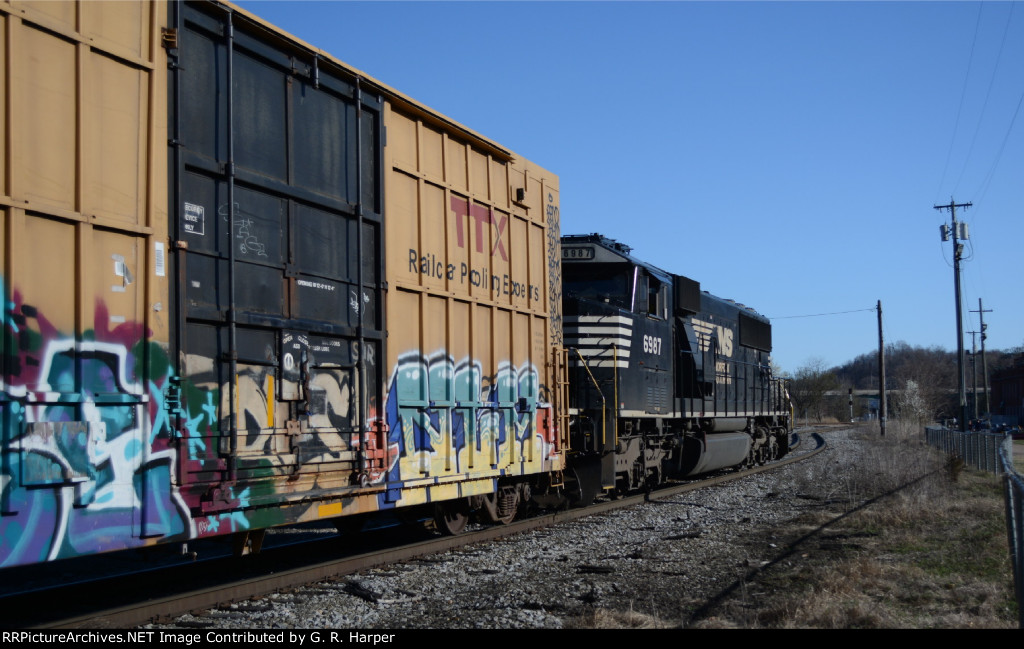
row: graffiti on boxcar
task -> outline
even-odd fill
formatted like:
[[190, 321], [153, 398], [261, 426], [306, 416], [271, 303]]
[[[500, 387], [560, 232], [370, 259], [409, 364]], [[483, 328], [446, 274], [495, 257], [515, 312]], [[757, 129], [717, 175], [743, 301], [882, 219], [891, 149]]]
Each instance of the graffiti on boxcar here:
[[[245, 366], [239, 365], [235, 381], [236, 386], [238, 445], [238, 454], [257, 454], [273, 453], [282, 449], [275, 449], [272, 444], [274, 427], [273, 412], [275, 397], [273, 390], [275, 368], [266, 366]], [[226, 386], [221, 386], [220, 392], [223, 397], [229, 398], [230, 392]], [[227, 403], [222, 406], [224, 413], [229, 412]]]
[[562, 294], [562, 282], [561, 265], [559, 208], [555, 200], [554, 194], [549, 192], [547, 196], [547, 205], [546, 216], [548, 224], [547, 233], [547, 254], [549, 290], [550, 320], [549, 329], [551, 337], [551, 346], [560, 348], [563, 342], [562, 335], [562, 314], [561, 310]]
[[[237, 456], [248, 460], [261, 459], [263, 468], [340, 461], [346, 452], [352, 450], [352, 437], [358, 426], [359, 384], [355, 368], [329, 365], [312, 367], [303, 361], [301, 374], [296, 361], [292, 361], [295, 381], [279, 378], [279, 365], [237, 364], [233, 391], [238, 431], [236, 449]], [[197, 463], [190, 470], [203, 471], [202, 463], [216, 457], [223, 432], [230, 428], [232, 386], [226, 382], [218, 383], [213, 359], [203, 359], [190, 356], [188, 362], [192, 371], [186, 382], [183, 403], [184, 432], [189, 461]], [[371, 346], [367, 346], [367, 364], [372, 366], [376, 360]], [[287, 421], [295, 421], [296, 428], [289, 431]], [[289, 385], [278, 392], [282, 379]], [[351, 358], [357, 359], [358, 353], [353, 350]], [[203, 371], [197, 369], [203, 365], [209, 369]]]
[[240, 253], [245, 254], [252, 252], [258, 256], [267, 257], [266, 246], [252, 233], [253, 225], [252, 219], [241, 218], [235, 223], [237, 231], [235, 238], [243, 241], [239, 245], [239, 249]]
[[188, 407], [184, 415], [183, 428], [185, 433], [187, 453], [187, 458], [192, 461], [200, 460], [207, 455], [208, 447], [206, 443], [207, 433], [213, 427], [216, 420], [216, 406], [214, 402], [214, 392], [206, 391], [204, 395], [205, 399], [198, 403], [194, 400], [187, 401]]
[[[141, 545], [147, 539], [186, 537], [189, 531], [188, 509], [171, 487], [176, 450], [169, 444], [170, 432], [161, 393], [171, 377], [165, 351], [147, 341], [143, 325], [110, 317], [103, 303], [96, 304], [95, 329], [84, 332], [78, 340], [64, 332], [14, 292], [14, 299], [4, 304], [3, 354], [6, 371], [0, 384], [0, 404], [4, 413], [4, 451], [0, 490], [3, 515], [0, 519], [0, 565], [13, 565]], [[157, 397], [147, 403], [146, 394]]]
[[[251, 254], [261, 257], [268, 257], [266, 244], [259, 240], [256, 231], [256, 222], [253, 214], [241, 208], [239, 203], [235, 201], [234, 238], [239, 241], [238, 246], [239, 253], [244, 255]], [[224, 203], [218, 206], [218, 214], [225, 223], [231, 222], [231, 211], [228, 203]], [[189, 203], [186, 203], [186, 219], [189, 219], [188, 210]], [[190, 221], [195, 221], [195, 217], [191, 217]], [[192, 233], [204, 234], [201, 231], [197, 232]]]
[[428, 357], [415, 352], [401, 356], [389, 382], [385, 408], [392, 462], [386, 480], [394, 482], [425, 477], [477, 472], [498, 469], [515, 474], [541, 466], [554, 450], [537, 430], [537, 408], [541, 393], [540, 376], [533, 364], [518, 368], [508, 363], [501, 364], [494, 376], [485, 375], [480, 362], [467, 360], [456, 362], [443, 352]]

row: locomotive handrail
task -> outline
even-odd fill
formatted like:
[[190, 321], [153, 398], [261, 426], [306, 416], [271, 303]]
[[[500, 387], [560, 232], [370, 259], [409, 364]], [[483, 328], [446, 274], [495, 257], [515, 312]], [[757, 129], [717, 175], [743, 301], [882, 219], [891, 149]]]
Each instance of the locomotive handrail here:
[[577, 355], [582, 365], [593, 383], [598, 394], [601, 398], [602, 404], [602, 443], [607, 444], [606, 433], [606, 399], [590, 369], [584, 358], [577, 347], [573, 347], [572, 349]]
[[619, 386], [618, 359], [618, 351], [617, 346], [612, 345], [613, 361], [613, 398], [615, 419], [613, 429], [614, 445], [618, 446], [618, 421], [621, 415], [621, 408], [622, 404], [619, 399], [619, 395], [618, 390]]

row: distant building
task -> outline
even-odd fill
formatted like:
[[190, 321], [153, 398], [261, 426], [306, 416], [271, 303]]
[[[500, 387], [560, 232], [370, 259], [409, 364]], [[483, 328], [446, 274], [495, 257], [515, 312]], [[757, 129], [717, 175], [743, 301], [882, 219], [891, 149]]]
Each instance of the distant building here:
[[990, 380], [991, 384], [991, 399], [992, 415], [1005, 417], [1004, 422], [1014, 424], [1024, 424], [1024, 353], [1014, 358], [1013, 366], [993, 373]]

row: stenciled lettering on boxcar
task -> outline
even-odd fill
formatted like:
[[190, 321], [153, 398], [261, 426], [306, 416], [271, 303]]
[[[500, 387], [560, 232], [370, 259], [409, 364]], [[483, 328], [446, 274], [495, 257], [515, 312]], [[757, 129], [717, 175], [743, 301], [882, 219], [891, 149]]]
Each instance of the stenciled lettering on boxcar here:
[[[471, 204], [466, 200], [453, 195], [450, 200], [451, 207], [456, 217], [457, 245], [462, 248], [467, 247], [466, 234], [470, 231], [474, 251], [483, 253], [484, 249], [484, 243], [489, 237], [491, 225], [494, 229], [494, 245], [490, 251], [490, 256], [500, 255], [504, 261], [509, 261], [502, 238], [508, 221], [508, 216], [478, 204]], [[488, 231], [485, 236], [485, 227]]]
[[95, 329], [84, 332], [81, 341], [57, 328], [45, 315], [25, 302], [16, 288], [11, 301], [4, 304], [3, 359], [6, 370], [2, 382], [4, 441], [0, 527], [0, 566], [29, 563], [140, 545], [145, 541], [187, 538], [190, 531], [188, 509], [171, 487], [177, 449], [172, 445], [165, 393], [171, 382], [171, 370], [164, 350], [148, 340], [143, 325], [109, 316], [103, 302], [96, 303]]
[[536, 472], [557, 453], [553, 441], [537, 428], [537, 408], [543, 406], [539, 373], [533, 365], [518, 367], [503, 362], [494, 376], [485, 376], [481, 364], [467, 359], [458, 363], [443, 353], [426, 356], [416, 353], [402, 355], [389, 382], [384, 415], [390, 432], [388, 453], [393, 459], [387, 475], [388, 482], [393, 483], [425, 477], [499, 469], [509, 474]]
[[508, 273], [497, 274], [489, 272], [486, 266], [471, 268], [465, 261], [458, 264], [446, 263], [436, 253], [428, 253], [420, 255], [417, 249], [411, 247], [408, 251], [408, 271], [412, 274], [418, 273], [424, 276], [436, 279], [447, 279], [448, 281], [480, 288], [489, 288], [495, 298], [502, 296], [518, 298], [528, 298], [534, 301], [540, 301], [541, 289], [539, 285], [518, 281]]
[[[537, 303], [540, 299], [542, 287], [508, 272], [497, 273], [491, 271], [486, 261], [481, 261], [478, 265], [460, 261], [456, 263], [449, 262], [443, 250], [424, 250], [409, 247], [407, 271], [411, 274], [477, 288], [489, 289], [493, 299], [508, 298], [524, 298]], [[509, 261], [506, 246], [509, 216], [485, 206], [473, 203], [457, 196], [450, 196], [450, 208], [454, 218], [457, 246], [478, 253], [488, 253], [490, 257], [499, 257], [504, 261]], [[493, 245], [487, 244], [493, 238]]]

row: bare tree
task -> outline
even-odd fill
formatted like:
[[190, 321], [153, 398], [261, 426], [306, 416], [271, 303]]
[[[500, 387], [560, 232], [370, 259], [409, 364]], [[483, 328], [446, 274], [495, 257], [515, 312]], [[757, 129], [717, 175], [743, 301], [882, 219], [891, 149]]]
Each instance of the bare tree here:
[[828, 368], [824, 360], [819, 357], [813, 357], [797, 370], [791, 384], [790, 392], [797, 414], [802, 414], [805, 418], [812, 417], [820, 421], [826, 408], [826, 393], [839, 389], [839, 381], [834, 371]]

